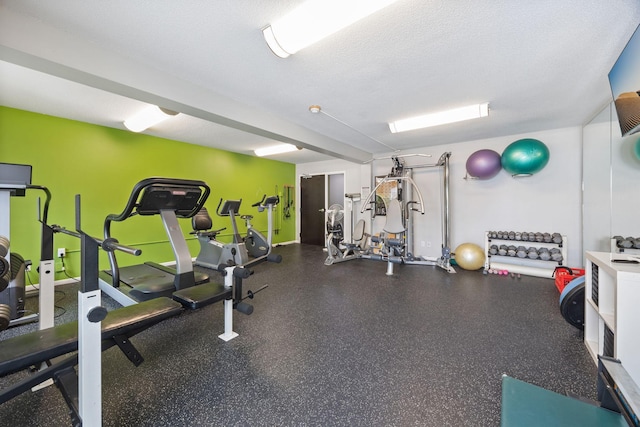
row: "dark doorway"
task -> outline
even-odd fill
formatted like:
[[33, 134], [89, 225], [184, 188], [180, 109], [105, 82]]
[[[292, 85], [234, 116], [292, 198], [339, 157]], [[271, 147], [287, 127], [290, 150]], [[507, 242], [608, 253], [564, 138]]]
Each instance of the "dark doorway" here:
[[300, 210], [300, 243], [325, 246], [325, 230], [325, 175], [314, 175], [300, 177], [300, 193], [301, 197]]

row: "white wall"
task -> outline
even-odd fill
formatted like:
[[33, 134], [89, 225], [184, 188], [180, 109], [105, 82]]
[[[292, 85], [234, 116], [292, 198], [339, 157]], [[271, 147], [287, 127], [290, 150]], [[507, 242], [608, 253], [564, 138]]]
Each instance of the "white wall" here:
[[614, 105], [610, 103], [584, 127], [583, 138], [584, 219], [583, 224], [583, 246], [585, 251], [611, 251], [610, 238], [615, 235], [640, 237], [640, 222], [637, 217], [640, 210], [640, 199], [637, 186], [640, 181], [640, 161], [634, 153], [634, 148], [640, 139], [640, 133], [622, 138]]
[[[431, 154], [431, 159], [419, 157], [405, 159], [407, 166], [428, 163], [435, 163], [444, 152], [451, 151], [450, 167], [450, 237], [452, 250], [461, 243], [472, 242], [484, 248], [484, 232], [489, 230], [541, 232], [558, 232], [568, 237], [568, 266], [582, 266], [581, 203], [581, 151], [582, 131], [580, 127], [574, 127], [473, 141], [444, 146], [438, 146], [404, 152]], [[513, 178], [504, 170], [491, 180], [464, 180], [466, 159], [474, 152], [481, 149], [492, 149], [500, 153], [511, 143], [522, 138], [535, 138], [546, 144], [550, 151], [550, 161], [543, 170], [529, 178]], [[416, 255], [439, 256], [442, 242], [441, 220], [442, 192], [442, 168], [414, 169], [414, 178], [422, 193], [426, 206], [426, 214], [415, 218], [414, 237]], [[360, 165], [337, 160], [297, 165], [297, 174], [327, 173], [332, 170], [345, 170], [346, 192], [357, 192], [364, 186], [371, 186], [371, 174], [382, 175], [388, 174], [392, 165], [391, 160], [379, 160], [370, 165]], [[378, 218], [372, 225], [374, 233], [380, 230], [382, 218]]]

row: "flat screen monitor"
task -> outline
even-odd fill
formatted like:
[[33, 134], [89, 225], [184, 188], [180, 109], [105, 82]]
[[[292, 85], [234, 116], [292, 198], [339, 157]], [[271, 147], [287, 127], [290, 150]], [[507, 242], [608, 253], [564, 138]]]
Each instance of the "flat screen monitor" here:
[[640, 131], [640, 25], [635, 31], [631, 38], [628, 42], [608, 75], [622, 136], [629, 135]]
[[7, 188], [11, 189], [18, 188], [25, 188], [26, 186], [31, 184], [32, 169], [31, 165], [0, 163], [0, 188]]

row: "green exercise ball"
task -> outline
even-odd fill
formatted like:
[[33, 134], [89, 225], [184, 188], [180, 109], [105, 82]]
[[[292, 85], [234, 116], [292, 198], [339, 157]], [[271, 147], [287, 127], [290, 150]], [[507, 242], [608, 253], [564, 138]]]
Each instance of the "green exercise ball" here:
[[550, 153], [548, 147], [539, 140], [527, 138], [518, 140], [508, 145], [502, 154], [501, 159], [502, 167], [508, 172], [514, 175], [529, 175], [537, 173], [545, 167], [549, 160]]
[[634, 148], [634, 153], [637, 159], [640, 160], [640, 137], [639, 137], [636, 142]]
[[471, 243], [462, 243], [454, 250], [454, 258], [457, 265], [466, 270], [477, 270], [483, 267], [485, 262], [485, 255], [483, 249], [478, 245]]

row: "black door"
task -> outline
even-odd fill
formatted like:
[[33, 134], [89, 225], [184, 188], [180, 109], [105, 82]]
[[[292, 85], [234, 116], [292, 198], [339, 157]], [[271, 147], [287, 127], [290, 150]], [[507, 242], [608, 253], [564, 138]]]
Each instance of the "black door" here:
[[325, 215], [324, 211], [325, 189], [325, 175], [315, 175], [310, 177], [301, 177], [300, 182], [300, 192], [301, 196], [300, 211], [300, 243], [325, 246]]

